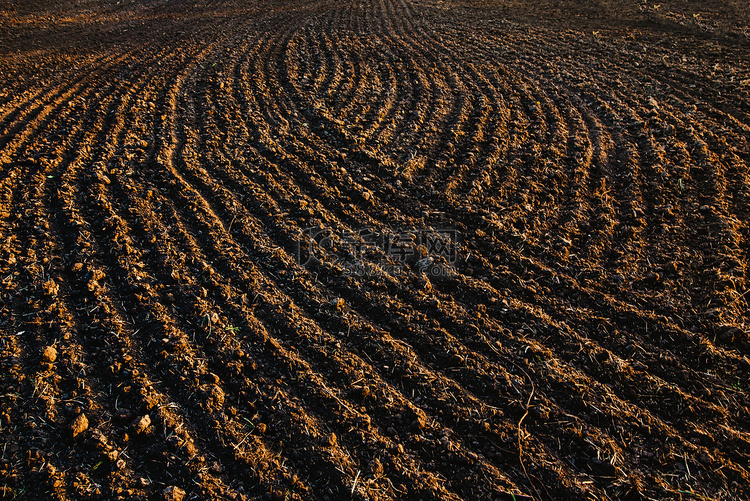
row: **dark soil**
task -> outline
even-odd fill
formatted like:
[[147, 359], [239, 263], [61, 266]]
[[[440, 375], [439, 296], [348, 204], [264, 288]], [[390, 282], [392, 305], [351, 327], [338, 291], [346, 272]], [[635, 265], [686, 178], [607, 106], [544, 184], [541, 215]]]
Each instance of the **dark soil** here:
[[0, 483], [3, 499], [464, 499], [468, 500], [543, 499], [750, 499], [750, 23], [745, 2], [634, 1], [341, 1], [4, 0], [0, 2]]

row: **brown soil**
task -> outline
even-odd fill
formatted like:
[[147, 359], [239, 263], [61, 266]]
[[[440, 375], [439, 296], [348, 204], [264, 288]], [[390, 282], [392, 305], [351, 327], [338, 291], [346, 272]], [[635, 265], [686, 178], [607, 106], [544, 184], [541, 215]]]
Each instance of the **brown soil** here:
[[711, 2], [611, 0], [556, 1], [302, 0], [255, 2], [236, 0], [4, 0], [0, 2], [0, 483], [3, 499], [571, 499], [750, 499], [750, 213], [750, 25], [744, 0]]

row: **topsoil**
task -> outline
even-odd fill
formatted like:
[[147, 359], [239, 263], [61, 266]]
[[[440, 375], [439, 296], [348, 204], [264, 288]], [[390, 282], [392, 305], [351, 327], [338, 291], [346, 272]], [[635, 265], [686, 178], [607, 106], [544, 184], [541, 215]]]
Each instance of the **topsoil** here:
[[194, 0], [0, 0], [0, 487], [3, 499], [577, 500], [594, 499], [750, 499], [750, 22], [746, 1], [482, 0]]

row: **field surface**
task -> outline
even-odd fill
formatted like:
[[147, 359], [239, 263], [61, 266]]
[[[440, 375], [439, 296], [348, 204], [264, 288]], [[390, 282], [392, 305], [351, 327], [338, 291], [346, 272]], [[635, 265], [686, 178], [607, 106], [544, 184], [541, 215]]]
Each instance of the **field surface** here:
[[0, 487], [2, 499], [576, 500], [621, 499], [737, 500], [750, 498], [750, 24], [746, 1], [549, 0], [545, 1], [371, 0], [352, 1], [0, 0]]

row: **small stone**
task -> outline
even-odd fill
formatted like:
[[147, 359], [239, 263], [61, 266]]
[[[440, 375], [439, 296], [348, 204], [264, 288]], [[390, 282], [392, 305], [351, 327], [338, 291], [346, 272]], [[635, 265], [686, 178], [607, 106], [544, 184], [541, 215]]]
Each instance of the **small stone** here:
[[49, 346], [44, 349], [42, 356], [42, 361], [45, 363], [52, 363], [56, 360], [57, 356], [57, 350], [53, 346]]
[[170, 486], [165, 489], [162, 492], [165, 500], [170, 501], [182, 501], [185, 495], [186, 494], [184, 490], [178, 487], [174, 486]]
[[225, 401], [225, 395], [224, 391], [220, 387], [216, 385], [212, 385], [209, 391], [209, 399], [213, 407], [219, 408], [223, 406]]
[[136, 434], [140, 434], [146, 431], [151, 424], [150, 416], [147, 414], [139, 418], [137, 418], [133, 426], [134, 430]]
[[258, 432], [262, 434], [266, 432], [267, 428], [266, 424], [264, 423], [258, 423], [255, 428]]
[[88, 429], [89, 423], [87, 418], [83, 412], [75, 418], [71, 424], [71, 431], [74, 438]]

